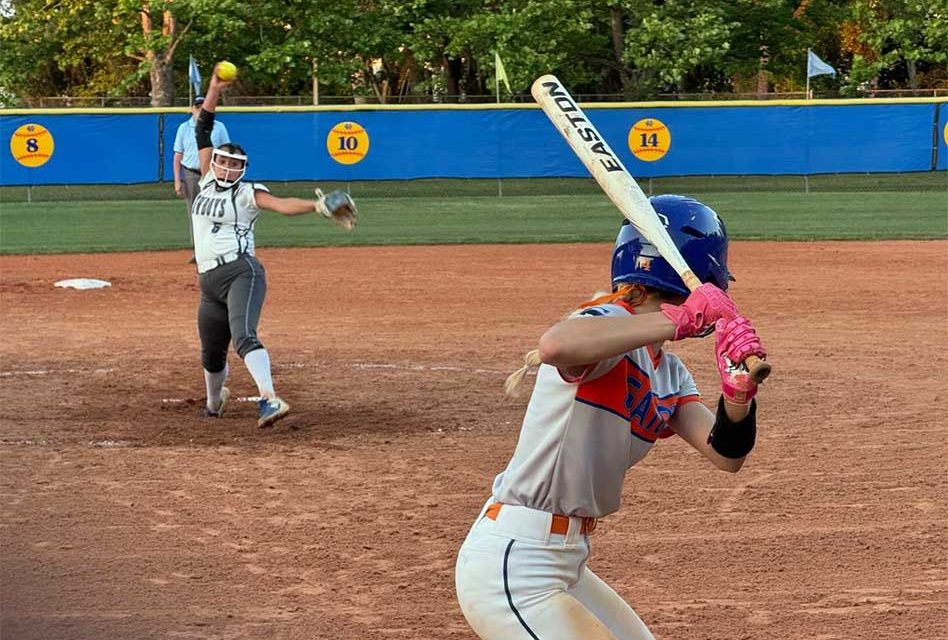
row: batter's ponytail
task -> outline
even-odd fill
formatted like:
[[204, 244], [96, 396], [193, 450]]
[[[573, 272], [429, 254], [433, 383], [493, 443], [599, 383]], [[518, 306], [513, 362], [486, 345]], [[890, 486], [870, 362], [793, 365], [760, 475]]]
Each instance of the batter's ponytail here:
[[504, 386], [505, 394], [509, 397], [515, 397], [519, 396], [520, 388], [525, 377], [532, 368], [537, 367], [541, 364], [538, 350], [535, 349], [524, 355], [524, 365], [508, 376], [505, 381]]

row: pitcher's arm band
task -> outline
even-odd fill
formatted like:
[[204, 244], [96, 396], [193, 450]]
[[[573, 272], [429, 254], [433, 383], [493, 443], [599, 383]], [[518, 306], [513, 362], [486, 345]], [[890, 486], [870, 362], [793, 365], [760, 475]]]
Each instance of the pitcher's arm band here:
[[213, 147], [211, 136], [213, 130], [215, 118], [215, 113], [206, 111], [202, 108], [198, 116], [195, 127], [195, 132], [198, 149], [201, 149]]
[[747, 416], [738, 422], [732, 422], [727, 415], [724, 405], [723, 394], [719, 400], [715, 421], [708, 438], [708, 442], [714, 451], [726, 458], [735, 459], [744, 457], [753, 449], [756, 439], [756, 400], [752, 400]]

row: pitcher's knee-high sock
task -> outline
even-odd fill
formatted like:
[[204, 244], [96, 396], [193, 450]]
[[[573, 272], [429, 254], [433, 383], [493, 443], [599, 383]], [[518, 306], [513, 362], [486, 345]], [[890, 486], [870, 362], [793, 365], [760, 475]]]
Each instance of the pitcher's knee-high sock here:
[[247, 353], [244, 357], [244, 363], [256, 383], [260, 397], [269, 399], [275, 397], [271, 372], [271, 367], [269, 355], [266, 349], [262, 348]]
[[221, 392], [228, 375], [228, 367], [226, 366], [219, 372], [210, 372], [205, 369], [204, 374], [206, 388], [207, 406], [209, 410], [216, 411], [221, 403]]

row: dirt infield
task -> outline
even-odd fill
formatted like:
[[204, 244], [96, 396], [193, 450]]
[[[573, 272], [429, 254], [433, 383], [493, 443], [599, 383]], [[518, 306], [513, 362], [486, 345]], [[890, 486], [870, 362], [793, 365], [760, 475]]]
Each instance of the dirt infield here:
[[[239, 401], [218, 422], [199, 419], [203, 388], [195, 323], [196, 280], [184, 252], [0, 258], [3, 340], [0, 344], [0, 487], [0, 635], [5, 640], [472, 638], [453, 597], [455, 551], [514, 445], [525, 400], [504, 400], [500, 384], [547, 325], [608, 281], [609, 246], [556, 245], [261, 250], [271, 284], [260, 332], [274, 359], [277, 389], [293, 406], [293, 414], [272, 431], [257, 431], [253, 404]], [[756, 319], [770, 351], [775, 373], [762, 391], [759, 444], [741, 474], [717, 473], [681, 441], [665, 440], [627, 476], [623, 510], [603, 520], [593, 537], [592, 567], [633, 605], [660, 640], [948, 638], [948, 242], [733, 243], [734, 297]], [[717, 397], [710, 341], [673, 345], [689, 364], [708, 399]], [[110, 290], [80, 291], [55, 289], [52, 282], [73, 276], [111, 280]], [[255, 392], [241, 363], [232, 354], [230, 387], [242, 398]]]

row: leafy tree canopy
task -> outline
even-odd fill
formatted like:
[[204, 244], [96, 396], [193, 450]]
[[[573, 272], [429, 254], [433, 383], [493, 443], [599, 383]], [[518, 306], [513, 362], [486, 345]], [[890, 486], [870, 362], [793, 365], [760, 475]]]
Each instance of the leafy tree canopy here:
[[187, 91], [188, 55], [195, 55], [206, 78], [216, 60], [229, 59], [241, 68], [234, 95], [309, 95], [315, 83], [321, 95], [387, 102], [460, 100], [493, 94], [495, 84], [494, 51], [502, 56], [514, 96], [524, 99], [534, 77], [554, 72], [578, 93], [650, 99], [664, 93], [801, 91], [806, 82], [806, 48], [811, 48], [839, 71], [837, 78], [820, 78], [823, 87], [855, 95], [868, 88], [948, 88], [948, 3], [944, 0], [407, 0], [9, 0], [0, 0], [0, 95], [22, 104], [43, 96], [147, 97], [154, 105], [180, 104]]

